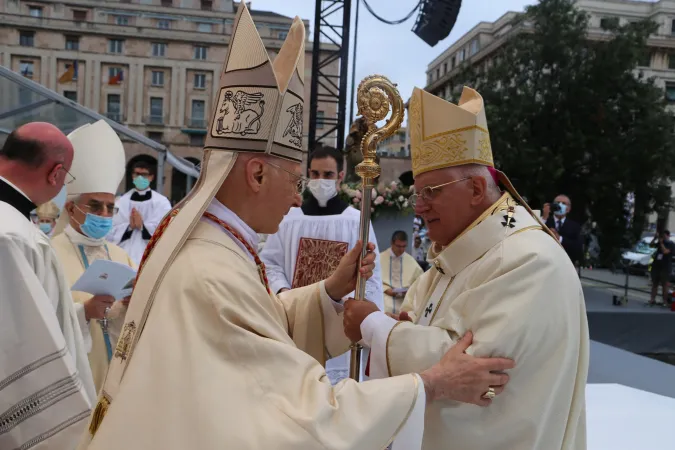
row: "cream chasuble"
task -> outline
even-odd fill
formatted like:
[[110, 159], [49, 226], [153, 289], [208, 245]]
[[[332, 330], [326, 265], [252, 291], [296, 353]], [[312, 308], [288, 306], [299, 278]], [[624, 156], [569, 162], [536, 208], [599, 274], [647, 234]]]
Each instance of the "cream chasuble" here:
[[0, 191], [0, 317], [0, 449], [41, 449], [50, 450], [73, 449], [86, 426], [91, 407], [96, 395], [86, 354], [86, 347], [61, 266], [50, 244], [49, 238], [30, 222], [27, 209], [24, 215], [4, 200]]
[[[101, 240], [94, 240], [82, 235], [69, 225], [64, 232], [53, 238], [52, 244], [63, 266], [69, 287], [73, 285], [93, 262], [99, 259], [105, 259], [118, 262], [135, 268], [135, 265], [126, 252], [114, 244]], [[119, 300], [111, 308], [107, 316], [107, 322], [106, 333], [104, 333], [104, 324], [102, 320], [89, 320], [89, 325], [92, 342], [92, 348], [88, 355], [97, 393], [101, 389], [108, 369], [109, 361], [120, 334], [127, 308]], [[80, 304], [92, 297], [90, 293], [72, 291], [73, 300]]]
[[[344, 353], [350, 344], [342, 332], [342, 319], [328, 299], [322, 297], [320, 284], [296, 289], [277, 297], [266, 292], [254, 263], [246, 252], [223, 231], [210, 223], [201, 222], [197, 226], [169, 269], [157, 293], [157, 298], [118, 393], [89, 447], [93, 450], [114, 449], [241, 449], [310, 450], [317, 449], [382, 450], [394, 438], [417, 404], [424, 404], [424, 394], [417, 377], [409, 375], [359, 384], [350, 379], [332, 387], [322, 365], [330, 355]], [[423, 421], [423, 409], [416, 412], [418, 421]]]
[[509, 215], [507, 209], [516, 204], [508, 192], [472, 226], [438, 254], [430, 250], [429, 259], [435, 266], [419, 278], [407, 294], [402, 310], [409, 312], [414, 322], [396, 322], [380, 313], [371, 314], [363, 324], [364, 338], [371, 346], [371, 378], [418, 372], [434, 365], [466, 330], [475, 333], [468, 354], [512, 358], [517, 362], [505, 391], [486, 408], [449, 401], [438, 402], [427, 406], [423, 449], [494, 450], [582, 450], [586, 448], [585, 421], [585, 390], [589, 353], [588, 327], [582, 290], [576, 271], [560, 246], [523, 207], [517, 205]]
[[[416, 279], [420, 277], [424, 272], [413, 256], [405, 252], [397, 258], [390, 248], [381, 253], [380, 257], [383, 285], [383, 290], [391, 289], [410, 288]], [[389, 295], [383, 294], [384, 300], [385, 312], [394, 313], [399, 313], [403, 302], [403, 298], [395, 298]]]

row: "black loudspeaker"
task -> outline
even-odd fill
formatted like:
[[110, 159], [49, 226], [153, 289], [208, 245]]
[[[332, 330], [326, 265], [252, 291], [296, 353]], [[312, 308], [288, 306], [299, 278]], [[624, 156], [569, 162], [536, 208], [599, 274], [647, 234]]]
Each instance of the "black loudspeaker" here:
[[462, 1], [460, 0], [422, 0], [419, 14], [412, 30], [419, 37], [428, 44], [433, 47], [441, 40], [445, 39], [449, 34], [454, 26], [460, 10]]

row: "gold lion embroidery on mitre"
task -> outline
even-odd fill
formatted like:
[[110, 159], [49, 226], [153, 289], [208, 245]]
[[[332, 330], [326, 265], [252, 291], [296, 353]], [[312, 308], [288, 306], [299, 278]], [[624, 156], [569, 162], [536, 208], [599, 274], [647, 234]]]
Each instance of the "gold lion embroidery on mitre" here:
[[413, 159], [413, 171], [417, 173], [422, 170], [431, 167], [435, 167], [443, 165], [452, 165], [467, 159], [464, 154], [469, 150], [466, 146], [467, 141], [462, 138], [460, 134], [453, 134], [439, 137], [433, 140], [424, 143], [420, 146]]
[[130, 322], [125, 324], [120, 337], [115, 348], [114, 357], [119, 358], [123, 361], [126, 361], [131, 345], [136, 330], [136, 326], [134, 321]]

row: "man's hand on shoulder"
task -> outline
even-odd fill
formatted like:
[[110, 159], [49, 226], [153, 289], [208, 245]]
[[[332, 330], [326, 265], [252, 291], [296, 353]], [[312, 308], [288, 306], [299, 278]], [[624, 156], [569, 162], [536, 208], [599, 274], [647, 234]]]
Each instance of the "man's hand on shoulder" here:
[[344, 312], [343, 323], [345, 334], [352, 342], [358, 342], [362, 339], [361, 328], [361, 324], [369, 314], [380, 311], [377, 305], [369, 301], [359, 301], [352, 299], [348, 299], [344, 304], [345, 308]]
[[472, 342], [473, 335], [468, 331], [443, 357], [440, 362], [420, 374], [425, 386], [428, 402], [443, 399], [484, 406], [490, 405], [492, 400], [483, 396], [492, 388], [495, 395], [499, 395], [504, 389], [509, 380], [509, 375], [502, 373], [496, 373], [511, 369], [516, 365], [513, 360], [502, 358], [476, 358], [465, 353]]

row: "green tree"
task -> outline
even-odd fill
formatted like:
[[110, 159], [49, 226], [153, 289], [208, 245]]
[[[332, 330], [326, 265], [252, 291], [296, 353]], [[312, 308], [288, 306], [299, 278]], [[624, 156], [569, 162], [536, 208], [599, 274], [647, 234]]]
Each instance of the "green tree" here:
[[[621, 249], [637, 238], [644, 228], [649, 213], [670, 208], [670, 186], [675, 166], [675, 146], [672, 141], [675, 121], [667, 110], [663, 90], [655, 86], [653, 80], [644, 79], [636, 68], [646, 55], [646, 39], [657, 29], [653, 22], [638, 22], [620, 26], [617, 20], [605, 24], [605, 40], [590, 40], [588, 36], [588, 16], [574, 7], [574, 0], [543, 0], [529, 8], [512, 25], [521, 32], [513, 33], [499, 53], [485, 64], [464, 67], [452, 80], [455, 97], [463, 84], [474, 87], [484, 96], [496, 165], [510, 176], [519, 191], [534, 206], [540, 206], [558, 193], [568, 194], [573, 202], [572, 216], [582, 221], [590, 219], [597, 223], [603, 263], [610, 264], [618, 259]], [[626, 196], [635, 193], [635, 217], [629, 222], [624, 210]]]

